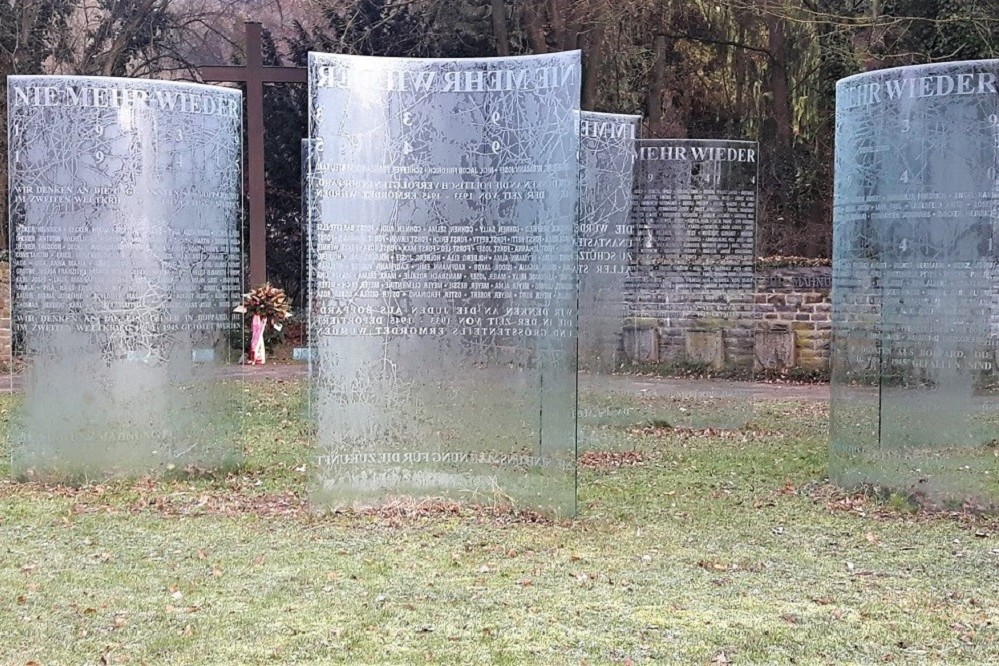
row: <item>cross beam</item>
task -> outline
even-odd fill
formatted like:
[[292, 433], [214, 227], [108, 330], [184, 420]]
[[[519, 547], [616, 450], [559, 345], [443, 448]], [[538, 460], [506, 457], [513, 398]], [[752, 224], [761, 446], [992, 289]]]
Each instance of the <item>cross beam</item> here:
[[246, 35], [245, 66], [204, 66], [197, 69], [203, 81], [212, 82], [235, 82], [244, 83], [246, 88], [246, 113], [247, 153], [246, 165], [249, 208], [249, 286], [256, 286], [267, 280], [266, 257], [266, 216], [263, 87], [265, 83], [307, 83], [307, 72], [304, 68], [268, 66], [263, 65], [262, 44], [262, 25], [258, 22], [245, 22]]

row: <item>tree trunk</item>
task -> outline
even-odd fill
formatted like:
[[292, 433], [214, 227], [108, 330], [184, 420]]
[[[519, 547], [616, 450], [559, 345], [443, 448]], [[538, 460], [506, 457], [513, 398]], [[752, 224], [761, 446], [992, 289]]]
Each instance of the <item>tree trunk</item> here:
[[491, 0], [491, 14], [493, 30], [496, 47], [496, 54], [499, 56], [509, 56], [510, 52], [509, 37], [507, 25], [507, 16], [504, 0]]
[[586, 110], [594, 110], [596, 106], [599, 92], [600, 70], [603, 64], [603, 34], [604, 30], [602, 21], [598, 21], [588, 32], [580, 35], [579, 47], [582, 51], [583, 59], [582, 108]]
[[653, 42], [653, 53], [654, 61], [647, 101], [647, 114], [649, 131], [651, 136], [660, 136], [663, 128], [663, 100], [666, 88], [666, 35], [656, 35]]
[[[567, 33], [567, 8], [558, 0], [548, 0], [548, 15], [555, 44], [559, 50], [566, 50], [567, 46], [565, 41]], [[532, 0], [528, 0], [529, 5]]]
[[[143, 21], [147, 20], [154, 9], [157, 0], [145, 0], [135, 7], [130, 21], [120, 27], [118, 33], [112, 40], [107, 50], [101, 72], [105, 76], [123, 76], [126, 63], [123, 58], [129, 41], [133, 36]], [[113, 13], [107, 18], [108, 24], [113, 24], [115, 17]], [[121, 4], [115, 7], [120, 8]]]
[[768, 47], [770, 58], [768, 66], [768, 90], [771, 94], [770, 115], [773, 123], [769, 139], [773, 141], [774, 147], [778, 154], [789, 155], [793, 144], [793, 121], [788, 70], [786, 38], [786, 24], [784, 18], [769, 13], [766, 18], [766, 24], [769, 32]]
[[522, 15], [525, 29], [532, 52], [536, 54], [543, 54], [548, 53], [548, 48], [541, 17], [533, 0], [523, 3], [522, 8]]
[[[786, 23], [783, 17], [770, 13], [765, 15], [764, 21], [768, 34], [768, 46], [769, 58], [765, 82], [764, 113], [761, 135], [763, 162], [761, 166], [762, 190], [767, 193], [769, 214], [775, 218], [773, 225], [778, 238], [790, 239], [789, 233], [799, 237], [802, 231], [798, 225], [793, 189], [796, 169], [795, 156], [792, 150], [794, 139], [792, 109], [788, 72]], [[782, 251], [799, 252], [800, 248], [789, 245], [785, 240]]]
[[583, 76], [582, 87], [582, 108], [589, 110], [595, 110], [598, 102], [600, 89], [601, 71], [604, 65], [604, 51], [605, 31], [608, 12], [608, 7], [605, 0], [596, 0], [586, 5], [585, 14], [586, 22], [576, 27], [577, 37], [575, 46], [582, 51]]

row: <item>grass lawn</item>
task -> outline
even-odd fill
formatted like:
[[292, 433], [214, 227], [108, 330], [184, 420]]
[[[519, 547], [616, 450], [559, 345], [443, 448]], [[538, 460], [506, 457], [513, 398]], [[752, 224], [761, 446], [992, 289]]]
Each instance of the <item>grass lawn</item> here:
[[[999, 521], [954, 514], [931, 516], [837, 491], [822, 483], [826, 470], [827, 407], [813, 403], [769, 402], [759, 406], [752, 432], [707, 432], [609, 426], [606, 451], [587, 452], [579, 478], [580, 516], [554, 524], [504, 510], [410, 503], [364, 514], [315, 516], [303, 503], [311, 456], [299, 434], [302, 384], [275, 380], [250, 384], [246, 465], [230, 476], [110, 482], [78, 488], [0, 481], [0, 662], [14, 664], [226, 664], [289, 663], [502, 664], [995, 663], [999, 657]], [[17, 398], [4, 397], [0, 412], [7, 419]]]

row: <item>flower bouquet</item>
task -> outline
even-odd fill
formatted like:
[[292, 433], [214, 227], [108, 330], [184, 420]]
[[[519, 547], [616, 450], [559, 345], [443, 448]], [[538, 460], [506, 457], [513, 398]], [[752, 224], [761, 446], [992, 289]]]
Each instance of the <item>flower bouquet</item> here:
[[242, 303], [234, 309], [234, 313], [252, 315], [250, 348], [247, 363], [261, 365], [265, 363], [266, 359], [264, 340], [264, 332], [268, 325], [276, 331], [280, 332], [288, 319], [292, 316], [291, 301], [282, 289], [273, 286], [266, 283], [243, 295]]

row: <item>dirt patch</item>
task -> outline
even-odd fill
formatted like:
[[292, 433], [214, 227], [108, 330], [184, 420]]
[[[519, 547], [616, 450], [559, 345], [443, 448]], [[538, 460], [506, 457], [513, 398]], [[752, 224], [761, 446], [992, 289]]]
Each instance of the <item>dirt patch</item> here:
[[766, 430], [756, 430], [674, 427], [667, 424], [652, 423], [638, 428], [629, 429], [630, 434], [652, 437], [677, 437], [681, 439], [700, 438], [715, 438], [725, 440], [746, 442], [750, 439], [767, 438], [780, 438], [784, 436], [780, 433]]
[[521, 509], [508, 505], [501, 504], [489, 505], [463, 504], [443, 498], [418, 499], [409, 497], [398, 497], [390, 499], [378, 507], [366, 509], [334, 511], [330, 515], [345, 516], [363, 516], [394, 527], [412, 522], [452, 518], [494, 524], [540, 524], [544, 525], [565, 524], [565, 521], [559, 521], [534, 511]]
[[605, 469], [642, 466], [646, 462], [642, 452], [631, 450], [633, 451], [591, 451], [581, 454], [578, 458], [578, 465], [583, 468], [592, 469]]
[[509, 504], [464, 504], [441, 498], [419, 499], [408, 497], [391, 498], [377, 508], [326, 511], [312, 507], [305, 496], [297, 492], [255, 493], [246, 486], [247, 477], [232, 476], [226, 479], [229, 488], [198, 488], [179, 483], [159, 484], [149, 478], [127, 483], [120, 482], [77, 486], [31, 482], [18, 483], [7, 481], [0, 484], [0, 496], [45, 499], [65, 499], [71, 501], [70, 515], [154, 512], [166, 517], [199, 517], [212, 516], [235, 517], [247, 515], [315, 520], [343, 518], [361, 518], [392, 527], [429, 520], [454, 519], [495, 525], [518, 524], [569, 524], [530, 510], [521, 509]]
[[799, 492], [832, 513], [846, 513], [859, 517], [895, 521], [903, 520], [914, 521], [928, 521], [948, 519], [976, 528], [976, 536], [986, 536], [990, 533], [999, 532], [999, 517], [994, 508], [984, 507], [972, 501], [965, 501], [959, 509], [946, 509], [924, 500], [918, 494], [906, 495], [890, 493], [878, 488], [869, 488], [850, 492], [829, 483], [821, 483], [802, 488]]
[[151, 510], [168, 517], [191, 516], [222, 516], [233, 517], [245, 515], [294, 517], [307, 514], [309, 510], [306, 500], [293, 492], [267, 493], [253, 495], [220, 491], [196, 492], [180, 492], [143, 498], [133, 503], [130, 508], [133, 512]]

